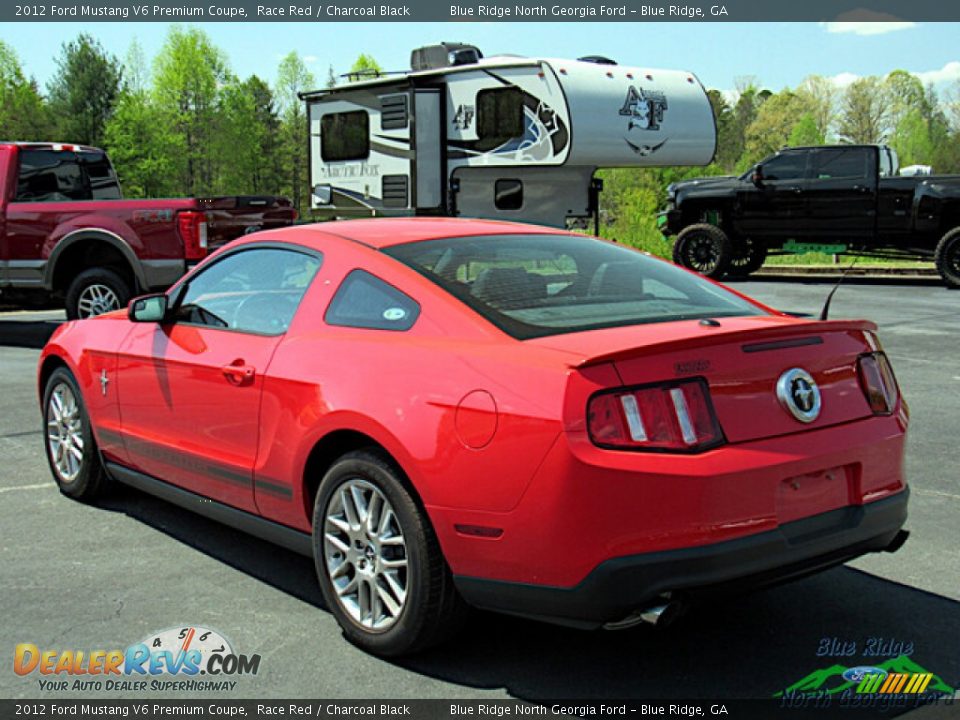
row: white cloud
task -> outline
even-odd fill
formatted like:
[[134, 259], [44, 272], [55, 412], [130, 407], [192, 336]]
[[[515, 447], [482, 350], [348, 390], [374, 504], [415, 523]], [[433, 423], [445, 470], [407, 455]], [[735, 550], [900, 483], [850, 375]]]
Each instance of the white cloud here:
[[960, 80], [960, 61], [952, 61], [945, 64], [942, 69], [912, 73], [921, 80], [925, 85], [930, 84], [939, 85], [949, 83]]
[[[960, 61], [949, 61], [942, 68], [931, 70], [914, 72], [910, 73], [918, 78], [925, 86], [931, 84], [938, 89], [960, 80]], [[862, 77], [856, 74], [848, 72], [842, 72], [829, 78], [840, 90], [845, 88]]]
[[860, 36], [869, 36], [886, 34], [892, 32], [914, 28], [917, 23], [906, 21], [888, 21], [886, 22], [827, 22], [821, 23], [828, 33], [839, 34], [852, 34]]
[[307, 64], [313, 64], [317, 62], [319, 58], [314, 55], [306, 55], [301, 59]]

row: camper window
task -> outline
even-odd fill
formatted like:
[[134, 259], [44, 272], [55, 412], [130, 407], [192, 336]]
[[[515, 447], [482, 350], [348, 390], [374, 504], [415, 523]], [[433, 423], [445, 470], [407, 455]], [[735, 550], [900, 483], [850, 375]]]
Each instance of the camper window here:
[[366, 159], [369, 155], [369, 117], [367, 111], [353, 111], [341, 113], [329, 113], [321, 117], [321, 157], [324, 162], [329, 162]]
[[500, 210], [518, 210], [522, 208], [523, 202], [523, 184], [521, 180], [513, 179], [501, 179], [496, 181], [495, 186], [495, 207]]
[[507, 87], [479, 91], [477, 95], [477, 133], [483, 149], [492, 149], [511, 139], [524, 136], [523, 93], [519, 88]]

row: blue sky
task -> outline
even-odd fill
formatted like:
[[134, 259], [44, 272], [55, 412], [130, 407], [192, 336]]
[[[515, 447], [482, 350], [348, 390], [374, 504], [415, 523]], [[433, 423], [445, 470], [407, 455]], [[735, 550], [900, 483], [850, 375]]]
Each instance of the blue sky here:
[[[568, 57], [602, 53], [624, 64], [685, 69], [695, 72], [708, 87], [732, 90], [738, 77], [753, 76], [772, 91], [795, 85], [809, 73], [835, 77], [841, 85], [856, 76], [886, 73], [897, 68], [909, 70], [942, 90], [960, 80], [960, 24], [954, 23], [678, 23], [451, 23], [198, 23], [227, 54], [232, 71], [242, 77], [255, 73], [272, 82], [279, 58], [294, 49], [305, 59], [320, 82], [326, 77], [328, 64], [339, 74], [346, 71], [360, 52], [371, 53], [386, 70], [400, 70], [408, 67], [410, 48], [442, 40], [472, 42], [488, 55], [499, 53]], [[122, 58], [135, 36], [149, 58], [160, 48], [169, 25], [163, 23], [5, 23], [0, 38], [15, 48], [27, 73], [44, 86], [56, 70], [53, 58], [61, 44], [85, 30], [95, 36], [108, 50]]]

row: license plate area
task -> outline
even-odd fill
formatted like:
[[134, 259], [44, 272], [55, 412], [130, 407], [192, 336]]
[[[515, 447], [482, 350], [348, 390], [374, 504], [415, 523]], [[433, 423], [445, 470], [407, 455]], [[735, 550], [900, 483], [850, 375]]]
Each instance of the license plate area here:
[[855, 484], [857, 474], [855, 464], [829, 468], [784, 479], [778, 486], [776, 497], [776, 511], [778, 523], [782, 524], [850, 505], [856, 503]]

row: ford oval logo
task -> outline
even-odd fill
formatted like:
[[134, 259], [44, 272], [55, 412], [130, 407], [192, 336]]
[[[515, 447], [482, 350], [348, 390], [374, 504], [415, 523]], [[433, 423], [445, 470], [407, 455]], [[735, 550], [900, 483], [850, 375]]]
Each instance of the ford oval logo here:
[[857, 666], [848, 669], [842, 673], [843, 679], [852, 682], [861, 682], [865, 676], [879, 674], [886, 678], [888, 672], [878, 667], [868, 666]]
[[776, 393], [781, 406], [797, 420], [804, 423], [810, 423], [816, 420], [821, 410], [821, 396], [819, 388], [811, 375], [801, 368], [793, 368], [783, 373], [778, 380], [776, 387]]

